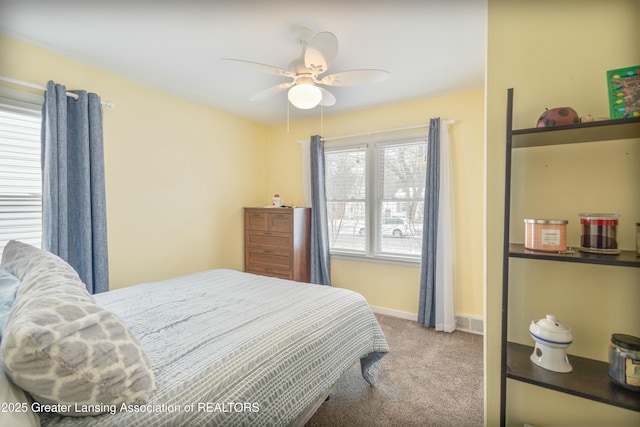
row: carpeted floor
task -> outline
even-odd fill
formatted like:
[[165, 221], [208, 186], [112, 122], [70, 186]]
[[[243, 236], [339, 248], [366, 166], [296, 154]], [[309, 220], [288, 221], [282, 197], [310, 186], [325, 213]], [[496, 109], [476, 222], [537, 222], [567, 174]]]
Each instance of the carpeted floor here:
[[375, 387], [369, 386], [361, 376], [359, 362], [345, 373], [330, 396], [306, 425], [306, 427], [333, 426], [439, 426], [474, 427], [483, 425], [483, 375], [482, 336], [457, 331], [453, 333], [437, 333], [432, 329], [425, 328], [416, 322], [383, 315], [376, 315], [385, 333], [391, 350], [384, 360], [381, 374]]

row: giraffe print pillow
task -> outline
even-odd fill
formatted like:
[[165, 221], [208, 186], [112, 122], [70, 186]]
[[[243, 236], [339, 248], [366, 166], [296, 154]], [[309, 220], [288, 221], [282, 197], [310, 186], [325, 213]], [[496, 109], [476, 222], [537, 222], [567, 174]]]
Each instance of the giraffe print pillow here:
[[2, 266], [21, 280], [15, 301], [4, 328], [0, 348], [5, 370], [14, 382], [42, 404], [51, 404], [67, 415], [86, 416], [104, 412], [109, 405], [134, 404], [145, 404], [155, 387], [155, 378], [146, 356], [127, 326], [113, 313], [98, 306], [73, 268], [57, 256], [23, 243], [12, 241], [5, 248], [2, 259]]

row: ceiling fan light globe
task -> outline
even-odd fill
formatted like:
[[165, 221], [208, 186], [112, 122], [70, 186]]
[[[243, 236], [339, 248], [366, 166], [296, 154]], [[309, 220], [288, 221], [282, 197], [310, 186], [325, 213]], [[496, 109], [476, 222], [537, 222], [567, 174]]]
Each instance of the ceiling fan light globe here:
[[322, 92], [318, 87], [312, 84], [297, 84], [289, 89], [288, 94], [288, 99], [296, 108], [303, 109], [310, 109], [315, 107], [322, 101]]

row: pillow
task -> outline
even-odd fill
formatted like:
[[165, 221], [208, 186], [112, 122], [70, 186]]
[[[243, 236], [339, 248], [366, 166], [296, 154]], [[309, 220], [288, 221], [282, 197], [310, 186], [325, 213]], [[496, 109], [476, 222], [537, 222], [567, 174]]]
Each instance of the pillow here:
[[[0, 401], [4, 406], [0, 411], [0, 425], [4, 426], [29, 427], [33, 426], [35, 427], [40, 426], [40, 418], [33, 412], [30, 399], [29, 400], [24, 391], [11, 382], [2, 369], [0, 369]], [[2, 364], [0, 357], [0, 366]]]
[[55, 411], [68, 415], [85, 416], [110, 411], [113, 405], [119, 408], [122, 403], [135, 405], [146, 403], [155, 386], [155, 378], [146, 356], [127, 326], [113, 313], [98, 306], [73, 268], [57, 256], [23, 243], [13, 241], [6, 245], [1, 265], [21, 281], [14, 305], [7, 320], [0, 348], [5, 370], [14, 383], [24, 389], [38, 402], [53, 406]]
[[0, 267], [0, 341], [2, 338], [2, 330], [11, 309], [14, 303], [18, 287], [20, 282], [18, 278], [14, 276], [5, 269]]

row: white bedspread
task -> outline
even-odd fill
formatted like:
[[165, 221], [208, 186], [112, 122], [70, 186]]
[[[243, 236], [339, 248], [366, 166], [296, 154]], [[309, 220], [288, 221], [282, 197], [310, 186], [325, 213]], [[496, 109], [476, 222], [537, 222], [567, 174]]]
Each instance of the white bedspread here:
[[191, 426], [272, 426], [287, 425], [316, 400], [350, 367], [360, 359], [364, 378], [373, 384], [379, 371], [382, 357], [388, 352], [388, 345], [379, 324], [362, 296], [347, 290], [293, 282], [229, 270], [211, 270], [165, 281], [140, 285], [96, 295], [99, 304], [113, 311], [128, 324], [146, 352], [156, 376], [157, 387], [148, 405], [93, 417], [74, 418], [48, 414], [41, 416], [43, 425], [56, 426], [76, 425], [123, 426]]

